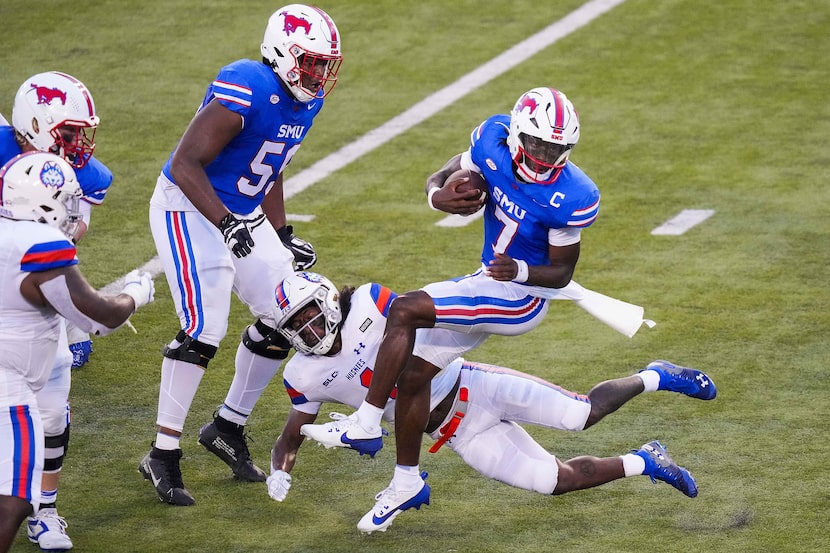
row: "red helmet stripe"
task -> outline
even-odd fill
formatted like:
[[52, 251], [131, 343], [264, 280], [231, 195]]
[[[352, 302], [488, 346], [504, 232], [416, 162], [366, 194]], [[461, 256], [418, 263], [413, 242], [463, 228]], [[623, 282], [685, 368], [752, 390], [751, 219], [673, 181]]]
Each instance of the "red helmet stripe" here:
[[329, 27], [329, 33], [331, 37], [332, 51], [333, 54], [339, 54], [339, 38], [337, 35], [337, 30], [331, 18], [322, 10], [316, 7], [313, 7], [321, 16]]
[[88, 113], [90, 118], [94, 117], [95, 115], [90, 94], [83, 83], [78, 80], [70, 75], [60, 72], [55, 71], [54, 73], [62, 76], [73, 82], [82, 93], [83, 94], [87, 104]]
[[557, 89], [551, 89], [552, 95], [554, 99], [554, 123], [553, 121], [554, 134], [562, 134], [565, 125], [564, 121], [565, 115], [565, 109], [563, 104], [561, 95]]

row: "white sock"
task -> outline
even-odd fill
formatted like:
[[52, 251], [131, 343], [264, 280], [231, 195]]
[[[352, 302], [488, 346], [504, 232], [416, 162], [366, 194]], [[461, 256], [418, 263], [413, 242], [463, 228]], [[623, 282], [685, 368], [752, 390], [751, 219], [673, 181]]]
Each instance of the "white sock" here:
[[217, 413], [219, 417], [227, 421], [243, 426], [247, 425], [248, 415], [244, 415], [233, 410], [228, 407], [223, 403], [219, 408]]
[[155, 441], [154, 445], [157, 449], [166, 450], [171, 450], [180, 449], [180, 439], [181, 438], [158, 432], [157, 432]]
[[640, 377], [644, 384], [644, 392], [650, 392], [657, 391], [659, 387], [660, 377], [659, 373], [656, 371], [651, 369], [647, 369], [636, 374]]
[[41, 505], [48, 504], [52, 504], [56, 503], [58, 493], [58, 489], [50, 490], [45, 490], [41, 489], [41, 499], [40, 501]]
[[[278, 372], [282, 361], [268, 358], [254, 353], [240, 343], [236, 352], [234, 377], [224, 401], [225, 405], [237, 413], [234, 415], [220, 410], [220, 416], [238, 424], [244, 425], [247, 421], [247, 417], [252, 411], [267, 386]], [[253, 329], [249, 329], [249, 335], [252, 334]]]
[[624, 472], [626, 477], [642, 475], [645, 469], [645, 460], [638, 455], [632, 454], [625, 454], [620, 457], [623, 463]]
[[384, 410], [369, 403], [364, 400], [356, 412], [358, 421], [361, 427], [368, 432], [378, 431]]
[[392, 484], [396, 490], [407, 490], [420, 489], [423, 483], [420, 473], [419, 465], [412, 466], [396, 465], [392, 482]]
[[[157, 425], [181, 432], [190, 407], [205, 370], [194, 364], [165, 357], [162, 364], [162, 372], [159, 396]], [[177, 449], [179, 445], [179, 438], [159, 433], [156, 439], [156, 447], [160, 449]]]

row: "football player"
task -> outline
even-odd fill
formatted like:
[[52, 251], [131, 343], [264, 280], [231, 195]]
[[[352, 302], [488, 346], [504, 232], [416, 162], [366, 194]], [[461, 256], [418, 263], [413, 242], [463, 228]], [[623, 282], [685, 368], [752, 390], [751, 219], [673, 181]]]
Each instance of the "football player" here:
[[[12, 125], [0, 125], [0, 165], [25, 152], [51, 152], [64, 158], [72, 165], [83, 193], [79, 206], [81, 216], [70, 238], [76, 245], [85, 234], [90, 223], [91, 208], [102, 203], [113, 179], [112, 172], [93, 155], [95, 147], [94, 136], [100, 121], [91, 95], [84, 84], [68, 74], [52, 71], [34, 75], [22, 83], [15, 96], [12, 114]], [[61, 551], [72, 549], [72, 543], [65, 531], [65, 522], [57, 513], [56, 503], [60, 476], [70, 436], [70, 415], [68, 398], [71, 380], [71, 368], [81, 367], [88, 361], [92, 348], [91, 336], [69, 321], [64, 321], [66, 329], [61, 333], [61, 343], [52, 373], [46, 384], [36, 395], [45, 433], [46, 445], [40, 510], [28, 522], [28, 537], [44, 550]]]
[[180, 469], [180, 439], [185, 420], [204, 372], [226, 333], [232, 290], [258, 319], [244, 330], [237, 352], [233, 382], [214, 419], [199, 430], [199, 442], [231, 467], [235, 476], [244, 481], [264, 481], [267, 475], [252, 462], [243, 431], [256, 402], [290, 350], [287, 342], [276, 332], [270, 309], [273, 285], [293, 272], [294, 268], [310, 268], [317, 258], [312, 245], [294, 236], [286, 222], [283, 193], [283, 172], [301, 145], [334, 85], [342, 60], [339, 30], [322, 9], [293, 3], [271, 14], [261, 46], [261, 60], [238, 60], [222, 68], [207, 90], [198, 110], [160, 174], [149, 208], [151, 229], [180, 321], [180, 331], [163, 350], [155, 445], [140, 463], [139, 470], [153, 484], [161, 502], [185, 507], [196, 502], [184, 486]]
[[[529, 332], [543, 320], [551, 300], [559, 297], [570, 284], [579, 257], [581, 232], [597, 219], [601, 195], [593, 181], [568, 159], [581, 134], [578, 115], [570, 100], [560, 91], [550, 88], [535, 88], [519, 96], [510, 114], [494, 114], [472, 131], [469, 149], [450, 159], [427, 179], [426, 190], [430, 208], [464, 215], [484, 207], [484, 236], [480, 269], [469, 275], [427, 286], [399, 297], [390, 310], [386, 334], [379, 350], [375, 374], [364, 402], [354, 414], [342, 421], [308, 426], [306, 435], [327, 445], [340, 445], [351, 440], [374, 440], [380, 436], [380, 423], [386, 401], [397, 381], [398, 397], [395, 427], [398, 465], [406, 468], [396, 471], [393, 486], [415, 498], [425, 486], [418, 469], [421, 434], [428, 417], [429, 382], [435, 373], [434, 367], [446, 366], [448, 359], [427, 358], [425, 363], [410, 361], [417, 328], [437, 327], [458, 331], [458, 341], [468, 341], [467, 351], [492, 334], [512, 336]], [[489, 186], [484, 200], [477, 190], [456, 191], [459, 182], [445, 183], [448, 177], [461, 168], [481, 173]]]
[[[601, 382], [582, 396], [535, 377], [514, 370], [455, 358], [442, 368], [432, 365], [436, 376], [432, 379], [425, 432], [437, 441], [429, 451], [435, 453], [444, 443], [483, 475], [529, 491], [556, 495], [597, 486], [626, 476], [645, 475], [668, 483], [689, 497], [698, 495], [695, 480], [687, 470], [675, 464], [658, 441], [651, 442], [628, 454], [605, 458], [584, 455], [564, 462], [543, 449], [517, 422], [570, 431], [584, 431], [644, 391], [666, 390], [709, 401], [717, 395], [715, 385], [704, 372], [656, 360], [635, 375]], [[373, 375], [380, 346], [395, 293], [376, 282], [338, 292], [330, 280], [316, 273], [297, 273], [284, 280], [276, 289], [279, 315], [278, 329], [299, 353], [286, 364], [283, 375], [292, 408], [272, 452], [271, 474], [267, 480], [270, 497], [278, 501], [284, 500], [291, 486], [291, 474], [306, 426], [314, 422], [323, 402], [341, 403], [356, 408], [362, 403]], [[384, 531], [401, 511], [428, 503], [430, 491], [422, 473], [420, 491], [401, 502], [395, 481], [378, 496], [376, 507], [362, 518], [357, 527], [363, 532]], [[459, 350], [454, 331], [435, 328], [419, 330], [412, 356], [448, 357]], [[343, 445], [372, 456], [377, 451], [376, 444], [358, 440]], [[383, 420], [393, 421], [397, 405], [394, 390], [384, 405]], [[344, 416], [334, 413], [335, 427]]]
[[85, 332], [96, 335], [108, 334], [126, 322], [136, 309], [152, 301], [154, 290], [152, 279], [148, 273], [130, 272], [121, 293], [113, 297], [103, 297], [95, 291], [80, 272], [73, 239], [82, 218], [79, 206], [83, 192], [72, 168], [66, 160], [50, 153], [30, 152], [15, 157], [0, 169], [0, 251], [5, 252], [0, 261], [0, 287], [3, 291], [0, 301], [0, 444], [0, 542], [0, 552], [8, 551], [20, 525], [27, 515], [36, 513], [50, 524], [64, 525], [59, 516], [44, 517], [41, 503], [51, 499], [42, 497], [41, 480], [44, 467], [44, 450], [52, 447], [44, 434], [37, 394], [50, 379], [59, 349], [64, 347], [62, 317], [70, 320]]

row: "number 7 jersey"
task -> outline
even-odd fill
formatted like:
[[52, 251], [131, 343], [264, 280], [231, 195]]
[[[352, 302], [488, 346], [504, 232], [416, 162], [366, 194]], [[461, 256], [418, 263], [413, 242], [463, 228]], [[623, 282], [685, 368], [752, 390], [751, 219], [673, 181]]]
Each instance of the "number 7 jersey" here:
[[524, 183], [516, 178], [513, 172], [513, 165], [507, 142], [510, 117], [506, 115], [496, 115], [489, 118], [472, 132], [470, 149], [463, 155], [476, 165], [488, 182], [489, 195], [484, 214], [484, 241], [481, 259], [486, 266], [494, 257], [494, 252], [505, 253], [515, 259], [525, 260], [529, 265], [549, 265], [548, 234], [551, 229], [582, 228], [590, 226], [598, 215], [600, 199], [599, 190], [592, 180], [569, 160], [555, 182], [545, 185]]

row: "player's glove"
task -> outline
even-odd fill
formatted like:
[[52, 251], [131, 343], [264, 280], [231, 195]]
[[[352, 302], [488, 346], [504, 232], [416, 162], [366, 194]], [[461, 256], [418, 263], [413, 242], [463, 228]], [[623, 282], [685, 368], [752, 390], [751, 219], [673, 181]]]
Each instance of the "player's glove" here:
[[223, 235], [227, 248], [238, 258], [242, 258], [249, 254], [254, 245], [254, 242], [251, 236], [251, 231], [263, 222], [265, 215], [261, 214], [252, 219], [239, 219], [229, 212], [219, 223], [219, 228]]
[[134, 300], [136, 310], [141, 307], [153, 301], [154, 297], [154, 283], [151, 275], [147, 272], [133, 270], [125, 276], [125, 283], [121, 293], [131, 296]]
[[317, 262], [317, 255], [312, 245], [308, 242], [293, 235], [293, 226], [287, 225], [277, 230], [277, 233], [284, 246], [290, 250], [294, 256], [294, 266], [296, 271], [302, 271], [310, 269]]
[[88, 340], [70, 344], [69, 348], [72, 353], [73, 357], [71, 367], [72, 369], [79, 368], [86, 364], [89, 360], [89, 356], [93, 350], [91, 340], [87, 339]]
[[275, 500], [281, 502], [285, 499], [291, 486], [291, 475], [281, 470], [276, 470], [268, 477], [266, 481], [268, 488], [268, 492], [270, 497]]

